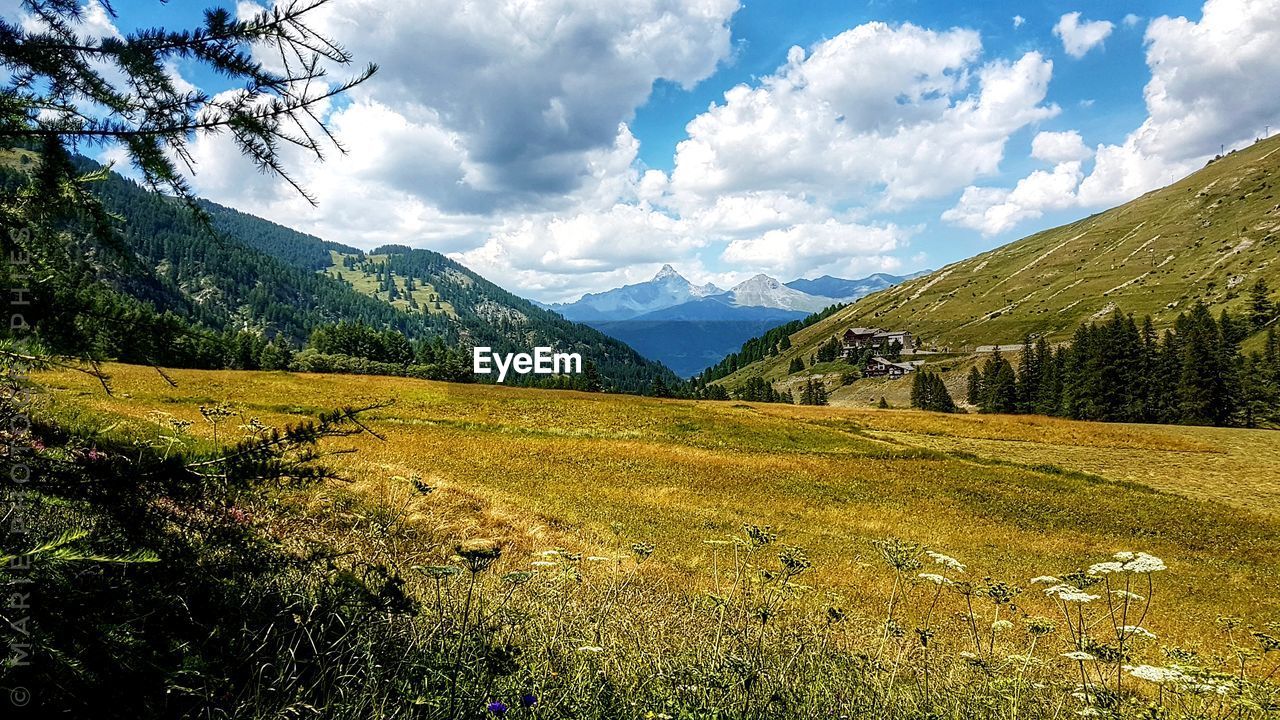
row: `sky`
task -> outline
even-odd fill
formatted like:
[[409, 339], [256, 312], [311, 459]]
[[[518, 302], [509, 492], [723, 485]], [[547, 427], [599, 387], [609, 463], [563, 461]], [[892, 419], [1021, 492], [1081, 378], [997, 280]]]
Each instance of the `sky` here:
[[[1204, 2], [856, 2], [769, 0], [542, 0], [336, 0], [314, 12], [313, 27], [336, 38], [362, 63], [378, 63], [376, 76], [322, 111], [348, 150], [320, 164], [300, 155], [285, 158], [318, 203], [314, 208], [280, 179], [258, 174], [223, 135], [193, 140], [194, 187], [205, 197], [330, 240], [365, 248], [400, 242], [447, 254], [517, 294], [550, 303], [646, 279], [668, 262], [693, 281], [728, 286], [761, 272], [784, 280], [828, 274], [843, 277], [934, 268], [1121, 203], [1195, 170], [1221, 150], [1247, 145], [1280, 123], [1280, 0], [1208, 0]], [[201, 3], [116, 0], [113, 18], [92, 1], [85, 32], [127, 33], [139, 27], [198, 23]], [[211, 91], [224, 90], [226, 81], [181, 61], [170, 70], [182, 80]], [[241, 0], [233, 10], [246, 18], [264, 6]], [[0, 0], [0, 14], [16, 13], [16, 0]], [[122, 160], [119, 149], [102, 148], [100, 158]]]

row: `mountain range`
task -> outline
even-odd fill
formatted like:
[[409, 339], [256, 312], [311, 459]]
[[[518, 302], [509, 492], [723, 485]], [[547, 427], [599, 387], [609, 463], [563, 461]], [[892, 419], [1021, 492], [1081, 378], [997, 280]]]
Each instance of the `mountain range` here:
[[[809, 359], [821, 344], [854, 325], [908, 330], [927, 346], [954, 352], [970, 352], [979, 346], [1019, 344], [1027, 334], [1066, 341], [1080, 324], [1105, 318], [1117, 309], [1140, 318], [1150, 315], [1157, 330], [1170, 327], [1178, 315], [1200, 300], [1216, 315], [1224, 309], [1238, 316], [1245, 314], [1249, 288], [1260, 278], [1273, 288], [1280, 284], [1280, 139], [1279, 135], [1215, 159], [1187, 177], [1114, 208], [1059, 227], [1037, 233], [878, 292], [790, 335], [790, 349], [740, 367], [719, 382], [733, 389], [755, 375], [773, 381], [785, 378], [794, 358]], [[1258, 349], [1260, 335], [1245, 340], [1245, 349]]]
[[575, 302], [545, 306], [572, 320], [583, 322], [630, 345], [646, 357], [663, 363], [682, 376], [690, 376], [714, 364], [739, 347], [743, 341], [778, 326], [835, 305], [846, 303], [909, 278], [880, 273], [856, 281], [826, 276], [813, 280], [798, 279], [786, 284], [761, 273], [725, 291], [710, 283], [696, 286], [667, 263], [650, 280], [602, 292], [587, 294]]
[[[301, 347], [316, 328], [344, 321], [399, 331], [411, 341], [436, 341], [464, 356], [469, 345], [488, 345], [498, 352], [528, 352], [532, 346], [549, 346], [563, 352], [579, 352], [599, 376], [603, 390], [645, 391], [659, 379], [669, 385], [678, 380], [672, 372], [610, 336], [544, 309], [501, 288], [461, 264], [432, 251], [390, 245], [370, 253], [342, 243], [327, 241], [212, 202], [200, 201], [213, 227], [201, 224], [181, 201], [148, 190], [114, 172], [92, 187], [108, 211], [119, 218], [119, 242], [131, 257], [121, 264], [93, 261], [111, 254], [108, 248], [84, 248], [74, 271], [77, 285], [66, 289], [66, 298], [50, 298], [51, 303], [92, 298], [85, 311], [131, 319], [126, 322], [140, 328], [136, 338], [102, 333], [95, 340], [104, 356], [135, 362], [210, 367], [243, 367], [243, 361], [223, 355], [239, 333]], [[0, 189], [20, 186], [22, 157], [38, 157], [28, 151], [0, 151]], [[100, 324], [86, 320], [71, 327], [56, 329], [60, 332], [92, 332]], [[78, 162], [87, 171], [102, 167], [83, 157]]]

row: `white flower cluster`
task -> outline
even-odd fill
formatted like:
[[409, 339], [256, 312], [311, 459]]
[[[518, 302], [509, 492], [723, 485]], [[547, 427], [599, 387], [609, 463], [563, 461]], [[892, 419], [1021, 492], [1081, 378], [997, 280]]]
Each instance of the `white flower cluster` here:
[[951, 557], [931, 550], [926, 552], [926, 555], [932, 559], [936, 564], [941, 565], [946, 568], [957, 572], [964, 573], [966, 569], [966, 565]]
[[1044, 591], [1047, 596], [1055, 596], [1060, 600], [1064, 602], [1087, 603], [1099, 599], [1100, 596], [1087, 593], [1071, 584], [1062, 583], [1048, 588]]

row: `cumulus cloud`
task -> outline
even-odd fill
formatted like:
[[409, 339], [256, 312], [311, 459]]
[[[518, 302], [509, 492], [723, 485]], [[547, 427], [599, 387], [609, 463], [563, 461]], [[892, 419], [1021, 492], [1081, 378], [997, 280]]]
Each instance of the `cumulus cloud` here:
[[1204, 4], [1201, 21], [1166, 17], [1152, 19], [1146, 31], [1147, 63], [1153, 75], [1143, 91], [1149, 117], [1120, 144], [1099, 148], [1093, 173], [1080, 185], [1081, 203], [1089, 207], [1126, 200], [1203, 165], [1223, 144], [1229, 148], [1250, 142], [1261, 134], [1263, 126], [1280, 117], [1280, 94], [1265, 92], [1240, 92], [1267, 78], [1280, 76], [1280, 11], [1280, 0], [1209, 0]]
[[[1280, 46], [1280, 0], [1207, 0], [1199, 22], [1183, 18], [1157, 17], [1148, 24], [1146, 60], [1152, 75], [1144, 90], [1148, 118], [1120, 143], [1101, 145], [1091, 154], [1077, 133], [1040, 133], [1033, 141], [1032, 156], [1056, 165], [1052, 171], [1036, 170], [1011, 188], [967, 187], [957, 205], [942, 215], [945, 221], [991, 234], [1007, 231], [1018, 223], [1055, 209], [1105, 207], [1125, 202], [1203, 166], [1224, 145], [1229, 148], [1245, 145], [1261, 134], [1262, 127], [1280, 116], [1280, 97], [1273, 93], [1241, 93], [1238, 89], [1280, 74], [1280, 56], [1273, 49]], [[1093, 155], [1093, 168], [1086, 174], [1081, 173], [1081, 163]]]
[[1108, 21], [1082, 21], [1080, 12], [1072, 12], [1063, 15], [1053, 29], [1053, 34], [1061, 39], [1066, 53], [1075, 58], [1081, 58], [1094, 48], [1100, 45], [1110, 35], [1114, 28], [1114, 24]]
[[1019, 28], [1025, 24], [1026, 20], [1023, 16], [1019, 15], [1015, 15], [1012, 19], [1012, 23], [1014, 28]]
[[1092, 155], [1092, 151], [1085, 145], [1079, 132], [1072, 130], [1063, 132], [1042, 131], [1033, 138], [1031, 146], [1031, 157], [1053, 163], [1086, 159]]
[[784, 229], [771, 230], [756, 237], [734, 240], [725, 249], [721, 258], [727, 262], [750, 266], [785, 278], [799, 275], [806, 272], [850, 275], [875, 270], [893, 270], [901, 264], [891, 253], [904, 247], [913, 230], [901, 228], [892, 224], [872, 226], [829, 219], [824, 222], [797, 224]]
[[977, 230], [986, 235], [994, 235], [1010, 230], [1023, 221], [1040, 217], [1047, 211], [1069, 208], [1076, 204], [1075, 192], [1083, 176], [1080, 161], [1066, 161], [1058, 164], [1050, 171], [1037, 170], [1021, 180], [1011, 189], [971, 186], [965, 189], [957, 205], [941, 214], [943, 221]]
[[1033, 51], [1013, 61], [998, 59], [980, 65], [981, 42], [977, 32], [960, 29], [938, 32], [906, 24], [895, 27], [876, 22], [855, 27], [806, 51], [793, 47], [784, 66], [754, 87], [742, 85], [728, 91], [721, 102], [687, 124], [688, 139], [679, 144], [670, 181], [675, 200], [683, 208], [711, 203], [716, 196], [763, 189], [806, 194], [821, 201], [859, 202], [890, 207], [914, 200], [944, 195], [997, 170], [1008, 136], [1024, 126], [1054, 116], [1059, 108], [1043, 103], [1053, 64]]
[[1136, 26], [1141, 23], [1142, 18], [1134, 13], [1130, 13], [1125, 15], [1122, 21], [1125, 26], [1131, 28]]

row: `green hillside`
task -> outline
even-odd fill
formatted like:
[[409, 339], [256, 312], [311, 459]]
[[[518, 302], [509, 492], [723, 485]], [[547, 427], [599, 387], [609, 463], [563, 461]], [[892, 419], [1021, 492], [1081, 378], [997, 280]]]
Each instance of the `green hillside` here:
[[[345, 321], [399, 331], [412, 341], [439, 338], [446, 347], [490, 346], [498, 352], [520, 352], [539, 345], [579, 354], [597, 370], [605, 390], [646, 391], [658, 377], [667, 385], [679, 381], [669, 369], [642, 357], [630, 347], [591, 328], [567, 320], [505, 290], [437, 252], [388, 245], [371, 255], [351, 246], [324, 240], [206, 200], [199, 203], [212, 220], [212, 233], [178, 200], [146, 189], [114, 172], [93, 187], [106, 209], [118, 218], [116, 251], [98, 246], [89, 233], [74, 232], [66, 280], [41, 295], [43, 305], [31, 316], [46, 318], [36, 331], [54, 346], [94, 347], [102, 357], [159, 365], [214, 368], [235, 366], [237, 335], [247, 334], [300, 347], [317, 327]], [[0, 156], [0, 189], [17, 194], [40, 159], [35, 153], [12, 149]], [[118, 321], [138, 329], [131, 337], [103, 330]], [[87, 158], [76, 161], [86, 171], [101, 167]]]
[[1106, 317], [1116, 308], [1139, 317], [1150, 315], [1158, 328], [1166, 327], [1198, 298], [1208, 303], [1215, 314], [1222, 309], [1243, 310], [1248, 287], [1263, 276], [1273, 288], [1280, 285], [1280, 136], [1215, 160], [1184, 179], [1105, 212], [1022, 239], [862, 299], [791, 336], [792, 349], [740, 369], [720, 382], [732, 388], [755, 374], [772, 380], [784, 377], [793, 357], [808, 358], [822, 342], [854, 325], [910, 330], [926, 345], [960, 354], [981, 345], [1016, 344], [1028, 333], [1065, 341], [1080, 324]]

